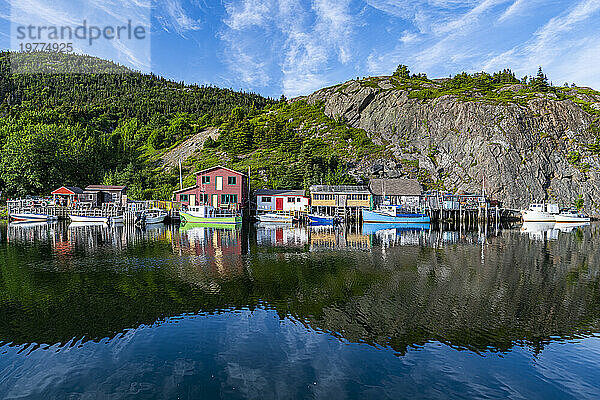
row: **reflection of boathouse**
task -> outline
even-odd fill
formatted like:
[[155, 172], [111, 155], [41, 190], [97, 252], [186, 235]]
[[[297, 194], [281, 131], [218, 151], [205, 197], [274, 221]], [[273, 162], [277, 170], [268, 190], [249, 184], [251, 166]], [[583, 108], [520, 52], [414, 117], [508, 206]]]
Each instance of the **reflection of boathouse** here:
[[311, 251], [320, 250], [352, 249], [355, 250], [369, 250], [371, 247], [369, 237], [361, 234], [357, 232], [353, 232], [349, 230], [335, 228], [332, 226], [310, 226], [310, 247]]
[[201, 264], [205, 264], [211, 272], [214, 272], [220, 275], [240, 274], [243, 270], [242, 255], [247, 253], [247, 232], [237, 229], [223, 229], [203, 227], [191, 227], [193, 228], [181, 229], [173, 238], [173, 249], [176, 254], [198, 257]]

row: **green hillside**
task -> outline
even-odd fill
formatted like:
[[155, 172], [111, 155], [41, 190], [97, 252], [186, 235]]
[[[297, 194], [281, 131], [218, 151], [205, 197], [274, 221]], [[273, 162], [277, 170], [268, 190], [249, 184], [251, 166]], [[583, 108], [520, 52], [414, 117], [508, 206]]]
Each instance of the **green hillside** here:
[[[362, 130], [347, 127], [343, 122], [326, 117], [321, 107], [300, 102], [275, 101], [252, 93], [241, 93], [226, 89], [177, 83], [155, 76], [125, 70], [120, 66], [87, 56], [38, 54], [29, 56], [5, 52], [0, 54], [0, 139], [2, 144], [0, 166], [0, 187], [5, 197], [44, 194], [61, 185], [83, 186], [96, 183], [128, 185], [130, 197], [138, 199], [169, 199], [178, 182], [178, 171], [161, 166], [160, 157], [172, 148], [208, 127], [219, 127], [219, 140], [210, 140], [191, 158], [185, 161], [186, 184], [193, 182], [193, 171], [217, 164], [225, 164], [230, 167], [245, 170], [249, 167], [257, 173], [253, 176], [253, 187], [305, 187], [313, 183], [351, 183], [355, 180], [347, 174], [346, 161], [380, 151]], [[39, 62], [61, 71], [67, 68], [102, 72], [79, 74], [51, 73], [12, 74], [10, 68], [15, 59], [19, 60], [20, 71], [27, 71]]]

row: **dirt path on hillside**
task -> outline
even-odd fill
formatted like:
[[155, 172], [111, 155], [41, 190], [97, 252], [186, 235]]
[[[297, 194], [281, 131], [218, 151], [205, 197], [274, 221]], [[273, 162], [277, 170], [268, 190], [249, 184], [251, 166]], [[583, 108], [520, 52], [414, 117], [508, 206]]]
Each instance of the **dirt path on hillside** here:
[[177, 166], [180, 159], [183, 161], [190, 157], [198, 150], [202, 149], [205, 140], [209, 137], [216, 140], [219, 134], [218, 128], [209, 128], [200, 132], [186, 140], [176, 147], [166, 153], [161, 159], [162, 165], [165, 166], [172, 167]]

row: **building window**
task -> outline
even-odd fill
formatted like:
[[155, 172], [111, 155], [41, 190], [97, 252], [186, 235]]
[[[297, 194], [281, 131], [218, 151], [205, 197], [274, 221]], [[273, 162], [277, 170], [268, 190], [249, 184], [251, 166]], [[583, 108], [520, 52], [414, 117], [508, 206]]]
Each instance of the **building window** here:
[[221, 203], [224, 204], [236, 204], [237, 202], [237, 194], [222, 194], [221, 197]]
[[202, 204], [208, 204], [209, 202], [209, 195], [205, 193], [201, 193], [199, 196], [199, 199]]
[[295, 198], [293, 197], [288, 197], [287, 200], [288, 203], [293, 203], [295, 202]]
[[228, 179], [228, 185], [236, 185], [237, 181], [236, 177], [234, 176], [229, 176]]
[[299, 197], [295, 199], [297, 200], [296, 201], [297, 203], [301, 203], [301, 198]]
[[181, 202], [185, 202], [189, 201], [189, 195], [187, 194], [181, 194], [180, 196], [180, 200]]
[[202, 176], [201, 179], [201, 183], [204, 184], [210, 184], [210, 176]]
[[271, 197], [262, 197], [261, 201], [264, 203], [271, 203], [272, 199], [271, 201]]

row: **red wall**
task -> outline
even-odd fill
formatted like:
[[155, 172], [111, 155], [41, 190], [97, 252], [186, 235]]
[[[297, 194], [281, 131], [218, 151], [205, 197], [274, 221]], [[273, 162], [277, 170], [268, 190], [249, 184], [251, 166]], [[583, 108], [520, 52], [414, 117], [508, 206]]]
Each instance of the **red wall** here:
[[[247, 177], [239, 173], [231, 171], [222, 168], [218, 168], [196, 176], [196, 187], [187, 191], [181, 192], [176, 194], [176, 201], [181, 201], [179, 197], [183, 194], [196, 194], [196, 205], [202, 204], [202, 194], [208, 194], [208, 205], [220, 207], [222, 203], [221, 195], [226, 194], [237, 194], [237, 209], [247, 207], [248, 195]], [[216, 190], [216, 183], [218, 175], [223, 178], [222, 190]], [[236, 185], [228, 185], [228, 177], [236, 177]], [[210, 177], [210, 184], [202, 184], [202, 176], [206, 176]], [[218, 195], [218, 205], [212, 204], [212, 198], [213, 194]], [[183, 201], [182, 204], [189, 205], [189, 201]]]

